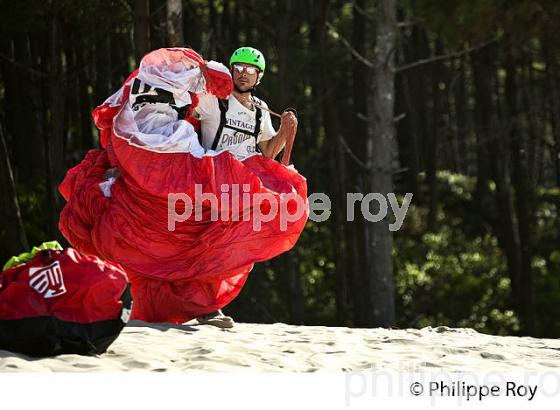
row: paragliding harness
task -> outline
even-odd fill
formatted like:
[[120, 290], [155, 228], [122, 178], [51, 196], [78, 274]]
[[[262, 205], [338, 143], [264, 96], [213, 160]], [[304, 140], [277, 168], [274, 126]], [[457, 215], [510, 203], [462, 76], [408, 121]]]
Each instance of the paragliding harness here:
[[181, 107], [177, 106], [173, 94], [169, 91], [159, 88], [150, 86], [149, 84], [145, 83], [142, 91], [140, 91], [140, 87], [143, 83], [136, 77], [133, 82], [130, 94], [133, 95], [138, 95], [132, 107], [132, 109], [136, 111], [146, 104], [162, 103], [170, 105], [178, 114], [178, 118], [181, 119], [185, 117], [190, 106], [188, 105]]
[[[220, 112], [220, 123], [214, 138], [211, 148], [212, 150], [216, 150], [224, 127], [240, 132], [247, 134], [247, 131], [227, 124], [226, 114], [229, 108], [229, 100], [225, 99], [218, 99], [218, 104]], [[254, 137], [255, 141], [256, 152], [262, 153], [260, 149], [259, 149], [257, 141], [261, 126], [262, 110], [256, 107], [255, 123], [255, 127], [252, 136]], [[258, 103], [261, 104], [261, 101], [255, 97], [252, 98]]]

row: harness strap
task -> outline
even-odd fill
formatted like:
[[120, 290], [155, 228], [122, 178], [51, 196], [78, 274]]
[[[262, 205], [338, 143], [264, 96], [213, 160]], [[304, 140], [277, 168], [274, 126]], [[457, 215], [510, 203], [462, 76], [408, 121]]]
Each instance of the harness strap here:
[[223, 128], [226, 123], [226, 114], [228, 110], [229, 102], [227, 99], [218, 99], [218, 104], [220, 111], [220, 122], [215, 136], [211, 147], [212, 150], [216, 150]]
[[[259, 108], [255, 107], [256, 109], [255, 129], [253, 135], [255, 139], [255, 148], [257, 152], [262, 153], [258, 145], [258, 137], [260, 130], [261, 124], [262, 110]], [[255, 100], [259, 103], [261, 102], [255, 98]]]
[[[260, 108], [256, 107], [256, 112], [255, 129], [253, 134], [255, 138], [255, 142], [256, 142], [259, 134], [261, 125], [262, 111]], [[257, 104], [261, 105], [262, 103], [258, 98], [254, 97], [253, 98]]]
[[[226, 125], [227, 121], [226, 114], [228, 110], [229, 106], [229, 100], [225, 99], [218, 99], [218, 104], [220, 112], [220, 122], [215, 136], [211, 148], [212, 150], [216, 150], [224, 127], [230, 128], [236, 130], [247, 133], [245, 130], [241, 130], [231, 126]], [[262, 115], [262, 111], [260, 108], [256, 108], [255, 119], [255, 127], [252, 135], [255, 139], [255, 146], [257, 151], [261, 152], [257, 144], [258, 136], [260, 132]], [[260, 100], [254, 99], [260, 104]]]

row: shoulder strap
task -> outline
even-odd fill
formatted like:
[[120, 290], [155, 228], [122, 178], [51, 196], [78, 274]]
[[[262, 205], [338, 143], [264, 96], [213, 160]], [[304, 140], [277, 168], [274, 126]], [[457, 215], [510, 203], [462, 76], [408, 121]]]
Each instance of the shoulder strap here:
[[226, 122], [226, 114], [228, 110], [229, 102], [227, 99], [218, 99], [218, 104], [220, 112], [220, 122], [215, 136], [212, 144], [211, 149], [214, 150], [216, 149], [224, 126]]
[[255, 127], [254, 132], [253, 136], [254, 134], [255, 139], [257, 139], [260, 131], [261, 125], [262, 111], [260, 108], [256, 108]]
[[[255, 127], [253, 135], [254, 135], [256, 141], [258, 139], [259, 131], [260, 133], [262, 115], [262, 111], [259, 107], [255, 107], [256, 111], [255, 120]], [[262, 105], [262, 101], [256, 97], [252, 96], [254, 100], [257, 104]]]
[[[255, 147], [257, 152], [261, 153], [261, 151], [258, 145], [258, 136], [260, 132], [262, 115], [262, 111], [260, 108], [256, 107], [255, 122], [255, 127], [253, 135], [255, 139]], [[263, 104], [261, 100], [255, 97], [252, 98], [259, 104]]]
[[256, 152], [262, 153], [261, 152], [261, 151], [258, 144], [258, 137], [260, 130], [261, 123], [262, 111], [260, 108], [256, 108], [255, 128], [254, 131], [253, 136], [255, 140], [255, 146]]

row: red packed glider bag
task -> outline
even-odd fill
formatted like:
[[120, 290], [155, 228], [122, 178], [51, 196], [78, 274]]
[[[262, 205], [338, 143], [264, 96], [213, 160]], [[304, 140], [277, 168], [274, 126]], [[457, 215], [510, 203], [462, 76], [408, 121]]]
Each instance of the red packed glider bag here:
[[0, 349], [22, 353], [37, 357], [52, 356], [60, 354], [72, 354], [93, 355], [105, 352], [118, 336], [128, 320], [132, 303], [127, 276], [120, 267], [93, 256], [84, 256], [71, 247], [63, 251], [43, 250], [27, 263], [22, 263], [0, 273]]

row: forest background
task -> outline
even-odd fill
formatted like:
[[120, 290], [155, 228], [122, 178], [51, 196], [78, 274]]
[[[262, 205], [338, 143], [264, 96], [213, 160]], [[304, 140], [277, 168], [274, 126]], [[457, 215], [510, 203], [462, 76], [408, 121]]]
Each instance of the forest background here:
[[[560, 2], [552, 0], [300, 0], [88, 0], [0, 1], [0, 261], [47, 240], [62, 239], [57, 227], [58, 215], [64, 204], [56, 189], [68, 168], [78, 163], [90, 148], [98, 146], [98, 134], [91, 120], [91, 110], [117, 90], [147, 51], [165, 46], [190, 46], [208, 59], [226, 63], [233, 50], [242, 45], [253, 45], [266, 55], [267, 71], [256, 93], [278, 112], [289, 106], [298, 109], [299, 128], [292, 160], [308, 181], [309, 192], [326, 192], [332, 200], [332, 216], [324, 223], [309, 222], [295, 249], [270, 261], [257, 264], [240, 296], [224, 310], [240, 321], [364, 327], [387, 326], [404, 328], [442, 325], [473, 328], [484, 333], [560, 337], [560, 320], [555, 312], [560, 303], [560, 43], [556, 28], [560, 17]], [[346, 194], [350, 192], [395, 192], [401, 200], [407, 191], [415, 195], [401, 230], [391, 233], [386, 222], [346, 221]]]

